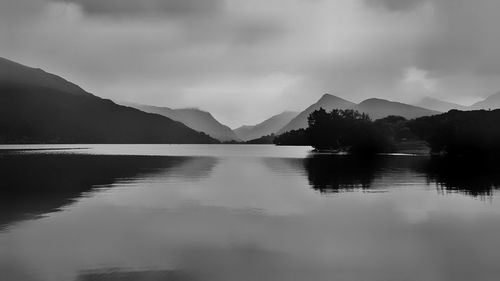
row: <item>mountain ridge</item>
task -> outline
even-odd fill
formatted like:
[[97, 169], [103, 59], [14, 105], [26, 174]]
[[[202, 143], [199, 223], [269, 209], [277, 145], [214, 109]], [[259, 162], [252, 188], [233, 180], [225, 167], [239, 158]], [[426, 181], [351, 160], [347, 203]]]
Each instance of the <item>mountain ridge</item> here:
[[489, 96], [483, 100], [473, 104], [468, 108], [475, 109], [486, 109], [484, 110], [495, 109], [500, 108], [500, 91], [496, 93]]
[[341, 109], [354, 109], [356, 104], [340, 97], [328, 94], [324, 94], [319, 100], [311, 105], [301, 112], [295, 117], [286, 125], [278, 131], [278, 135], [279, 134], [289, 131], [307, 127], [307, 118], [312, 112], [321, 108], [330, 109], [336, 108]]
[[402, 103], [379, 98], [369, 98], [359, 103], [355, 108], [357, 111], [365, 113], [369, 115], [371, 119], [375, 120], [383, 118], [392, 115], [401, 116], [407, 119], [412, 119], [425, 116], [433, 115], [441, 113], [441, 112], [431, 110], [424, 108]]
[[284, 111], [284, 112], [274, 115], [263, 121], [255, 125], [243, 125], [233, 130], [239, 138], [245, 141], [256, 139], [260, 137], [277, 133], [281, 128], [291, 121], [299, 112], [288, 111]]
[[466, 106], [455, 103], [445, 101], [435, 98], [427, 96], [421, 99], [417, 102], [412, 105], [428, 109], [442, 112], [446, 112], [453, 109], [462, 110], [467, 110], [468, 107]]
[[139, 109], [145, 112], [158, 114], [179, 122], [196, 131], [205, 133], [221, 141], [235, 141], [240, 140], [230, 127], [219, 122], [210, 112], [198, 109], [199, 108], [186, 108], [172, 109], [174, 108], [155, 106], [135, 103], [123, 102], [117, 102], [120, 104]]
[[110, 100], [104, 99], [87, 92], [77, 85], [58, 76], [44, 71], [19, 64], [3, 58], [0, 62], [1, 77], [0, 82], [0, 143], [218, 143], [215, 139], [191, 129], [181, 123], [160, 115], [147, 113], [136, 109], [115, 104]]
[[47, 88], [54, 89], [77, 95], [90, 96], [94, 96], [76, 84], [71, 82], [60, 76], [44, 71], [43, 69], [26, 66], [8, 59], [0, 57], [0, 83], [9, 83], [29, 85]]
[[280, 134], [289, 131], [307, 127], [307, 119], [310, 113], [321, 108], [322, 108], [328, 111], [335, 109], [353, 109], [368, 114], [373, 119], [379, 119], [391, 115], [398, 115], [410, 119], [429, 115], [438, 114], [439, 112], [403, 103], [377, 98], [372, 98], [364, 100], [358, 104], [355, 103], [331, 94], [324, 94], [319, 100], [308, 107], [300, 113], [277, 133]]

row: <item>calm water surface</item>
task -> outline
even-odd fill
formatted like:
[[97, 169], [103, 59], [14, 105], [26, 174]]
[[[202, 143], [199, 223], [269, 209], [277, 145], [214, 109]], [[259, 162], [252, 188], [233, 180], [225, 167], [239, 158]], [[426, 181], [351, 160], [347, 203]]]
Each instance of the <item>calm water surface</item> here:
[[249, 146], [238, 145], [38, 145], [34, 146], [0, 146], [0, 279], [37, 281], [106, 280], [223, 280], [426, 280], [500, 280], [500, 163], [492, 162], [435, 159], [423, 156], [379, 156], [368, 159], [314, 154], [304, 147]]

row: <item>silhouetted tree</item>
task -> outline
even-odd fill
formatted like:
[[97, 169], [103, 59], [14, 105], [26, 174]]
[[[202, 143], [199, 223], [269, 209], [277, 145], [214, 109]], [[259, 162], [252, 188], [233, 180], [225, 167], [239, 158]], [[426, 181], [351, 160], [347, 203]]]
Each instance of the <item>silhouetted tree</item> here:
[[427, 142], [431, 148], [431, 152], [453, 155], [471, 156], [490, 155], [500, 155], [500, 110], [488, 111], [483, 110], [473, 111], [464, 111], [452, 110], [447, 113], [428, 117], [419, 118], [408, 122], [408, 127], [419, 137]]
[[255, 139], [249, 140], [243, 143], [248, 144], [272, 144], [274, 143], [274, 139], [276, 138], [275, 134], [269, 134], [271, 135], [266, 135]]
[[304, 129], [297, 129], [299, 130], [294, 130], [287, 132], [284, 133], [274, 138], [274, 144], [279, 145], [310, 145], [310, 142], [306, 134], [306, 130]]
[[412, 132], [407, 126], [408, 120], [401, 116], [396, 116], [392, 115], [381, 119], [379, 119], [374, 122], [376, 126], [383, 134], [392, 136], [394, 141], [397, 142], [407, 141], [414, 140], [418, 140], [418, 137], [414, 134]]
[[363, 154], [382, 152], [389, 151], [394, 147], [393, 142], [392, 134], [385, 133], [379, 127], [380, 125], [371, 121], [368, 115], [354, 110], [334, 110], [327, 112], [322, 108], [309, 114], [308, 121], [308, 128], [294, 131], [288, 132], [279, 136], [274, 140], [276, 144], [310, 145], [319, 150], [339, 150]]
[[341, 110], [335, 109], [328, 113], [323, 108], [310, 114], [308, 121], [309, 126], [307, 132], [311, 145], [317, 149], [322, 149], [345, 150], [354, 153], [360, 153], [360, 154], [381, 152], [390, 150], [392, 147], [390, 135], [383, 134], [377, 124], [371, 121], [368, 115], [354, 110]]

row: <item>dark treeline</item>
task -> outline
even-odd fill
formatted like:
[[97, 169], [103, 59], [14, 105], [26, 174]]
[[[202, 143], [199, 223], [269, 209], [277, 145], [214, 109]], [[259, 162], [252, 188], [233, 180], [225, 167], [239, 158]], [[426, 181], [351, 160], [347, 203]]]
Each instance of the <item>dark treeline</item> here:
[[322, 109], [312, 112], [308, 118], [308, 128], [287, 132], [275, 138], [275, 144], [284, 145], [310, 145], [319, 150], [324, 150], [343, 151], [363, 154], [368, 153], [385, 152], [394, 151], [397, 141], [412, 136], [411, 132], [404, 126], [406, 119], [399, 117], [392, 116], [373, 122], [368, 115], [354, 110], [333, 110], [329, 112]]
[[483, 110], [471, 111], [464, 111], [452, 110], [444, 114], [419, 118], [408, 122], [407, 126], [419, 137], [428, 143], [433, 153], [442, 153], [452, 155], [470, 156], [479, 155], [500, 155], [500, 109], [490, 111]]
[[308, 119], [308, 128], [296, 130], [285, 133], [274, 138], [274, 143], [278, 145], [312, 145], [316, 150], [343, 151], [352, 153], [365, 154], [397, 151], [402, 144], [421, 141], [425, 141], [430, 148], [432, 153], [460, 156], [485, 155], [500, 155], [500, 110], [488, 111], [483, 110], [473, 111], [463, 111], [453, 110], [443, 114], [409, 120], [399, 116], [391, 116], [373, 121], [366, 114], [351, 110], [333, 110], [329, 112], [321, 109], [311, 113]]
[[276, 134], [272, 134], [270, 135], [266, 135], [256, 139], [250, 140], [245, 142], [245, 144], [273, 144], [273, 142], [276, 136], [274, 135]]
[[311, 143], [308, 137], [306, 129], [297, 129], [299, 130], [294, 130], [286, 132], [278, 136], [274, 139], [274, 144], [281, 145], [311, 145]]

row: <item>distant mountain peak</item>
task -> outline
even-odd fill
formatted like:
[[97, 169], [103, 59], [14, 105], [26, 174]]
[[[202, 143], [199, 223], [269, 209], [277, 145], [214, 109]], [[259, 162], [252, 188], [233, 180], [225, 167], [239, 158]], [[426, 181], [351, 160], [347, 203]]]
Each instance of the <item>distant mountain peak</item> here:
[[328, 94], [324, 94], [319, 100], [310, 106], [300, 113], [287, 124], [282, 128], [278, 132], [278, 134], [284, 133], [284, 132], [298, 129], [307, 127], [307, 118], [312, 112], [321, 108], [330, 111], [333, 109], [352, 109], [357, 105], [352, 102], [334, 95]]
[[491, 95], [482, 101], [476, 103], [470, 106], [473, 109], [495, 109], [500, 108], [500, 92], [498, 92], [496, 93]]
[[278, 132], [279, 134], [289, 131], [307, 127], [307, 119], [310, 113], [321, 108], [330, 111], [334, 109], [339, 109], [343, 110], [348, 109], [353, 109], [369, 115], [373, 119], [379, 119], [391, 115], [395, 115], [402, 116], [408, 119], [436, 114], [440, 113], [439, 112], [398, 102], [391, 101], [379, 98], [370, 98], [365, 100], [358, 104], [349, 101], [333, 95], [328, 94], [324, 94], [318, 101], [310, 106], [300, 113]]
[[270, 117], [262, 122], [252, 126], [248, 125], [241, 126], [235, 129], [234, 131], [240, 139], [245, 141], [259, 138], [266, 135], [275, 134], [284, 126], [292, 120], [298, 113], [290, 111], [284, 111], [284, 112]]
[[492, 98], [496, 99], [499, 98], [500, 98], [500, 91], [488, 97], [487, 99]]
[[221, 123], [209, 112], [194, 107], [186, 108], [174, 109], [167, 107], [154, 106], [132, 103], [121, 103], [130, 106], [146, 112], [158, 114], [180, 122], [193, 129], [200, 132], [203, 132], [213, 137], [222, 141], [226, 141], [239, 140], [236, 134], [227, 126]]
[[360, 104], [359, 102], [360, 106], [362, 104], [366, 104], [383, 103], [388, 102], [392, 103], [394, 101], [391, 101], [379, 98], [370, 98], [363, 100]]
[[348, 102], [348, 101], [342, 98], [335, 95], [330, 94], [326, 93], [321, 96], [321, 97], [317, 102], [317, 103], [326, 102], [339, 101]]

